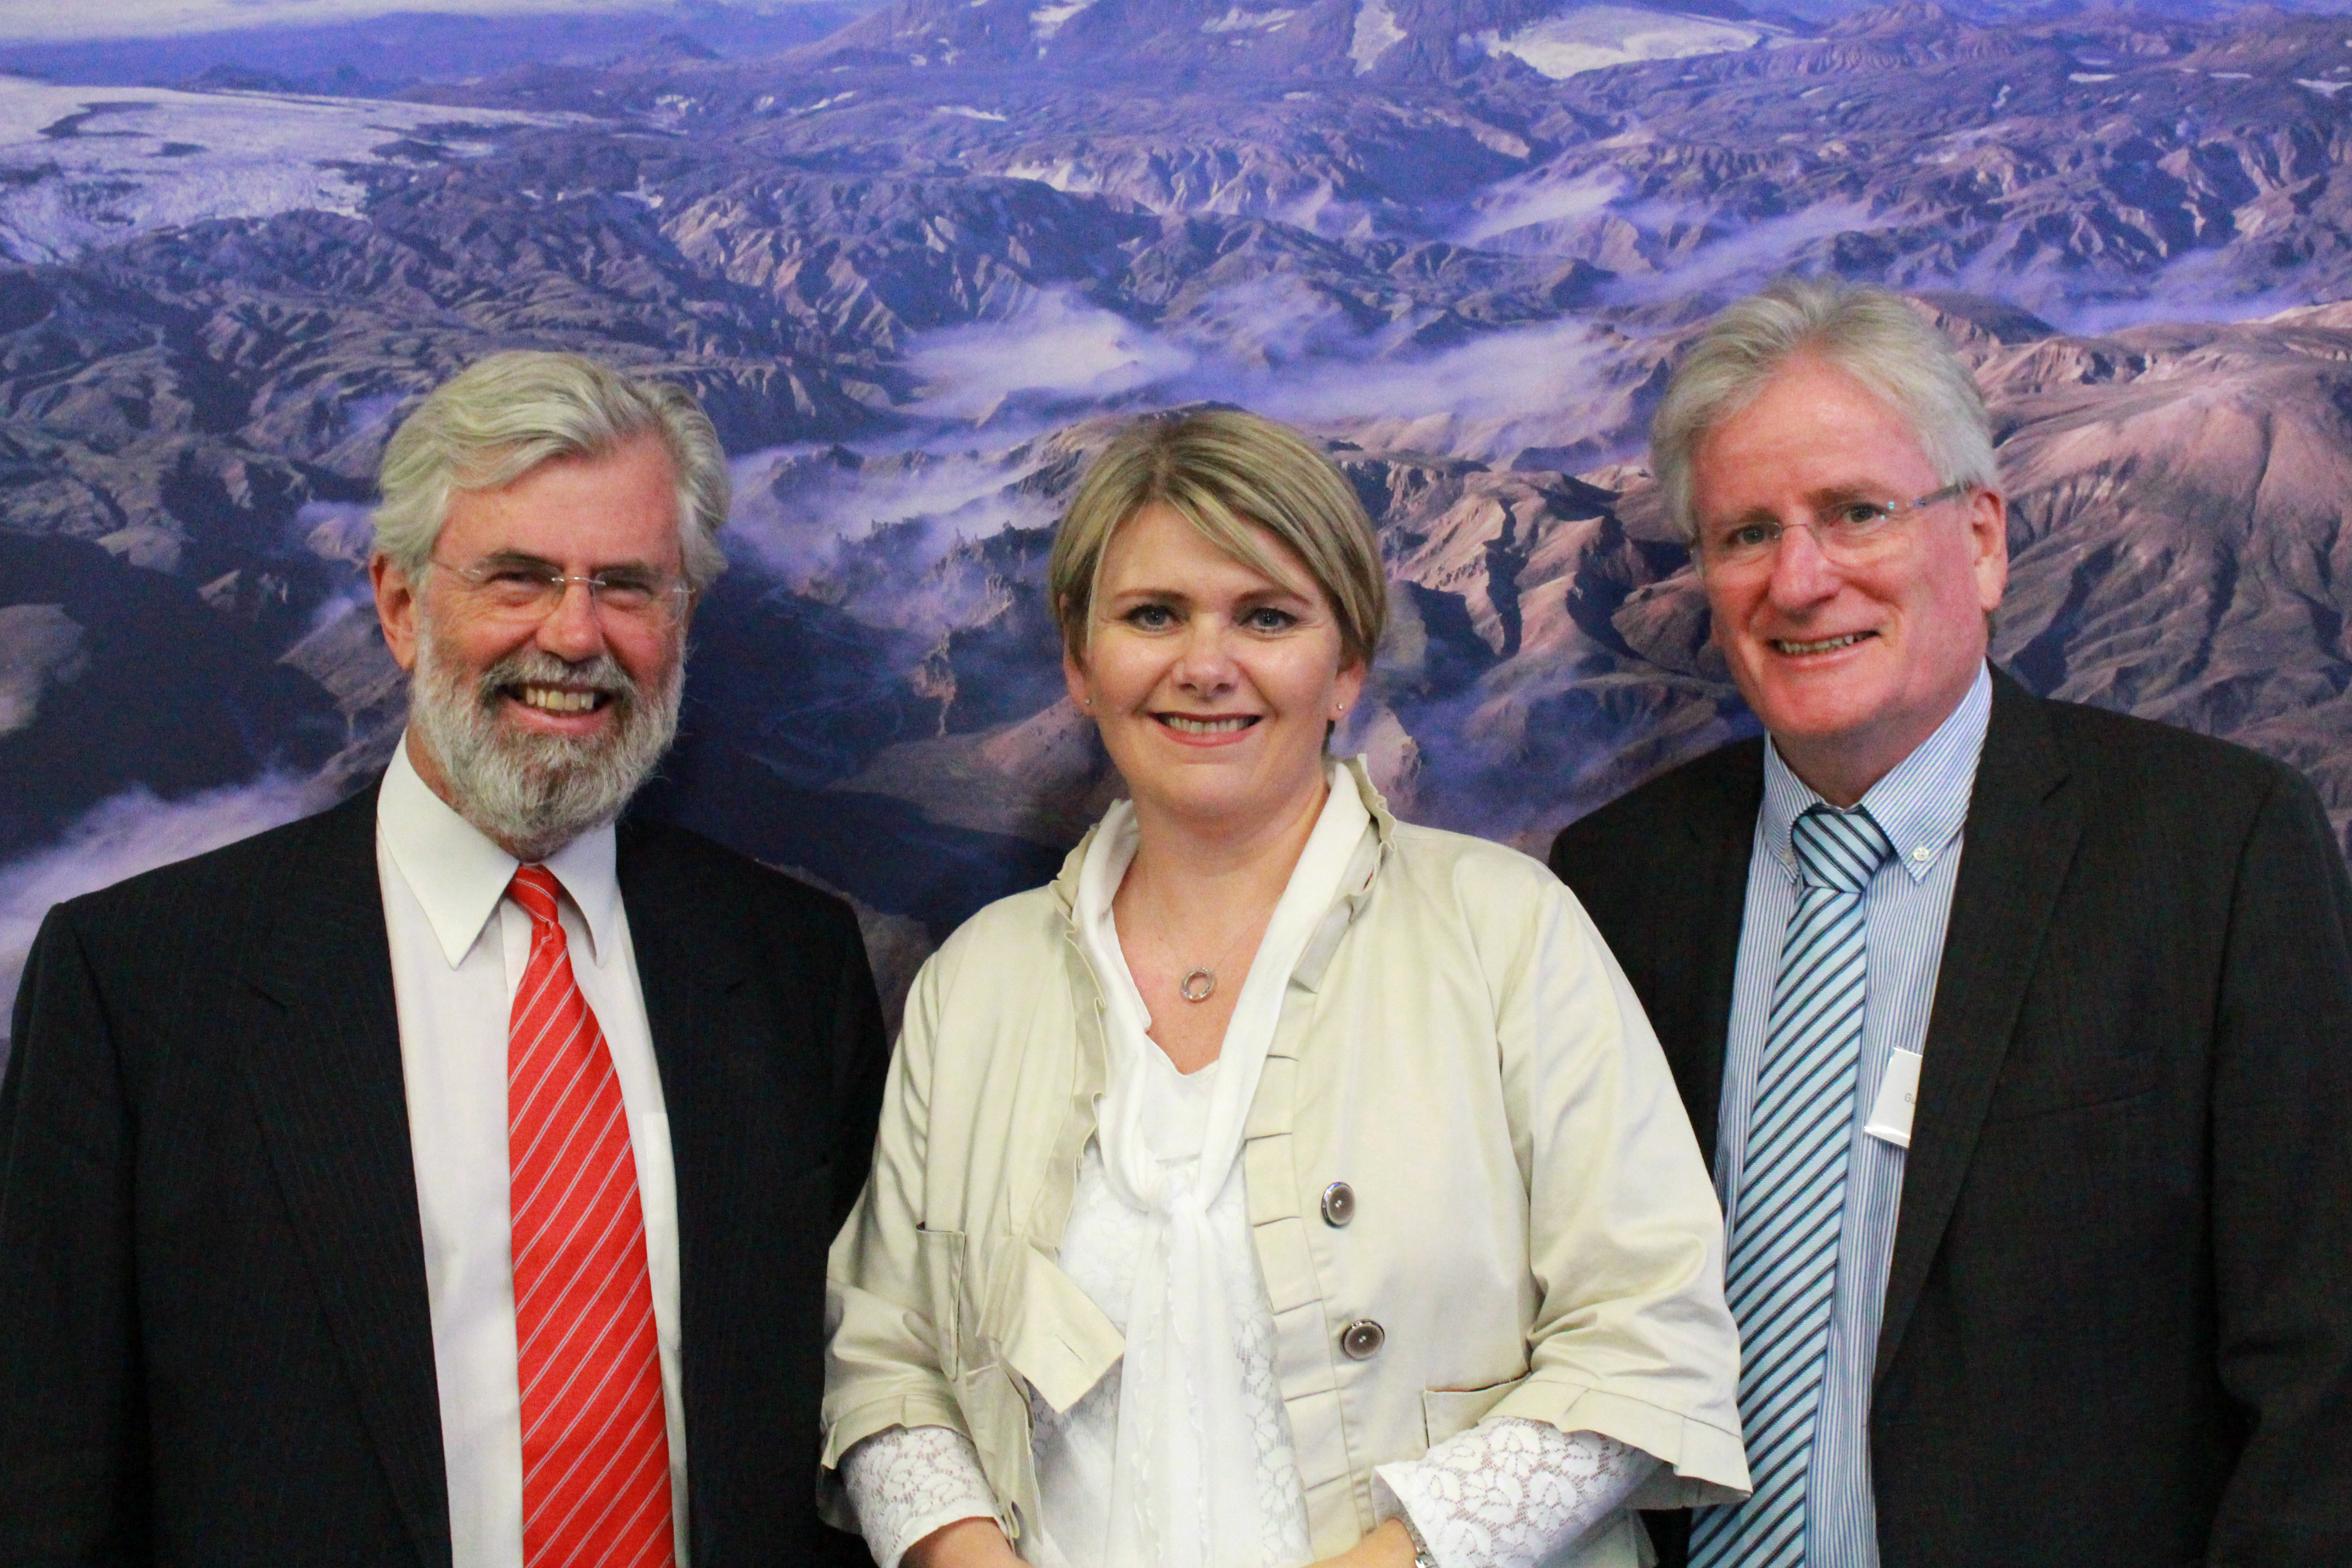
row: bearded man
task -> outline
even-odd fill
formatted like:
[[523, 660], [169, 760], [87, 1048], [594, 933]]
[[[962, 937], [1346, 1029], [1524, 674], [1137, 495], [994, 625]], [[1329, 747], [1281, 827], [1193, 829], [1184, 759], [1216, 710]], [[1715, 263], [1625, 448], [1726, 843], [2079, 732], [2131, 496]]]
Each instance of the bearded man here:
[[58, 907], [45, 922], [20, 987], [0, 1127], [0, 1562], [388, 1564], [545, 1568], [557, 1564], [804, 1564], [858, 1550], [814, 1517], [824, 1247], [865, 1180], [886, 1049], [857, 925], [845, 906], [677, 827], [618, 818], [674, 738], [693, 605], [726, 563], [714, 536], [728, 510], [724, 451], [690, 394], [567, 354], [513, 353], [481, 362], [431, 394], [387, 446], [371, 576], [387, 647], [413, 677], [410, 725], [381, 781], [323, 814]]

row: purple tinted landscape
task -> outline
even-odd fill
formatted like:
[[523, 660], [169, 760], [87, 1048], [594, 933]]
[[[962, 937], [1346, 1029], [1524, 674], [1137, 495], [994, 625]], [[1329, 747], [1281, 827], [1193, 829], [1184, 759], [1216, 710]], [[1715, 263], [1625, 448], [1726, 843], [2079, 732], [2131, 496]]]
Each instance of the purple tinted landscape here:
[[885, 976], [898, 976], [973, 907], [1047, 876], [1117, 782], [1063, 699], [1040, 575], [1059, 499], [1123, 416], [1193, 401], [1234, 402], [1298, 423], [1329, 444], [1380, 525], [1399, 612], [1367, 700], [1344, 734], [1407, 816], [1528, 845], [1652, 773], [1753, 728], [1707, 642], [1705, 605], [1650, 494], [1643, 431], [1671, 360], [1714, 307], [1785, 269], [1876, 279], [1910, 292], [1963, 344], [1993, 402], [2012, 504], [2012, 579], [1994, 655], [2033, 688], [2223, 735], [2294, 762], [2352, 830], [2352, 22], [2274, 10], [2033, 13], [1477, 0], [908, 0], [754, 15], [707, 5], [582, 20], [417, 18], [97, 45], [1, 47], [0, 207], [0, 996], [50, 901], [314, 808], [382, 765], [406, 702], [362, 591], [372, 471], [408, 401], [472, 357], [509, 346], [573, 347], [695, 385], [738, 461], [732, 570], [697, 619], [685, 742], [647, 805], [853, 896]]

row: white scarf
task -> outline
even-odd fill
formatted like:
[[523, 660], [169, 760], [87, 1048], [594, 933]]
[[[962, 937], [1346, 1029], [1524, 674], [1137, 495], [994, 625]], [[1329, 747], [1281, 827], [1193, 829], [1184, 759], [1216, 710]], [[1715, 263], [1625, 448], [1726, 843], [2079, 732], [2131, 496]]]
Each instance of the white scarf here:
[[1148, 1215], [1149, 1232], [1129, 1303], [1104, 1568], [1254, 1568], [1261, 1554], [1255, 1430], [1244, 1403], [1231, 1292], [1259, 1286], [1224, 1278], [1207, 1211], [1238, 1160], [1245, 1124], [1292, 973], [1332, 903], [1370, 820], [1349, 772], [1331, 763], [1327, 800], [1267, 928], [1226, 1028], [1198, 1162], [1186, 1184], [1162, 1164], [1140, 1130], [1151, 1019], [1124, 961], [1111, 904], [1136, 851], [1133, 807], [1120, 801], [1107, 815], [1081, 868], [1076, 912], [1079, 939], [1108, 1004], [1108, 1087], [1100, 1102], [1097, 1134], [1109, 1183], [1123, 1199]]

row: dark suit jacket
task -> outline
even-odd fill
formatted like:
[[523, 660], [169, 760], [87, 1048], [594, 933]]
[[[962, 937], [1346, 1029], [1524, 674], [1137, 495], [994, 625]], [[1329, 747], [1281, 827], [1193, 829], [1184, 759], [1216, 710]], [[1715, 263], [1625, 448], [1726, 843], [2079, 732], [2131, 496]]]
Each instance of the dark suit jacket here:
[[[426, 1287], [370, 790], [329, 812], [60, 906], [47, 920], [24, 973], [0, 1110], [0, 1563], [447, 1565], [452, 1556]], [[866, 1175], [887, 1048], [856, 920], [841, 903], [675, 826], [624, 824], [616, 863], [669, 1119], [677, 1188], [691, 1557], [697, 1568], [864, 1560], [863, 1549], [814, 1520], [824, 1249]]]
[[[1885, 1568], [2165, 1568], [2200, 1562], [2240, 1568], [2340, 1568], [2352, 1563], [2352, 889], [2316, 797], [2294, 770], [2217, 742], [2084, 707], [2040, 700], [2000, 675], [1974, 788], [1925, 1056], [1875, 1367], [1869, 1443]], [[1560, 834], [1550, 861], [1591, 914], [1649, 1012], [1711, 1163], [1752, 838], [1763, 789], [1760, 740], [1727, 747], [1661, 777]], [[1680, 1564], [1687, 1515], [1653, 1521], [1666, 1562]]]

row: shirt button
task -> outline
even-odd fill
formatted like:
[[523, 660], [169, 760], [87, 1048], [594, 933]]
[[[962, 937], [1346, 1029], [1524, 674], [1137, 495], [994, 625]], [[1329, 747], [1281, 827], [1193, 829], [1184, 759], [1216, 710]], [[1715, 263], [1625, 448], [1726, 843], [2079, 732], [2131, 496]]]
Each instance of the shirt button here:
[[1924, 862], [1930, 858], [1931, 851], [1929, 847], [1924, 845], [1915, 848], [1911, 857], [1916, 861]]
[[1321, 1197], [1320, 1212], [1327, 1224], [1334, 1227], [1343, 1227], [1350, 1222], [1355, 1211], [1355, 1197], [1350, 1186], [1346, 1182], [1335, 1182], [1326, 1188]]
[[1377, 1354], [1384, 1345], [1385, 1331], [1377, 1321], [1366, 1319], [1352, 1322], [1343, 1331], [1340, 1339], [1341, 1349], [1349, 1358], [1358, 1361], [1367, 1360]]

